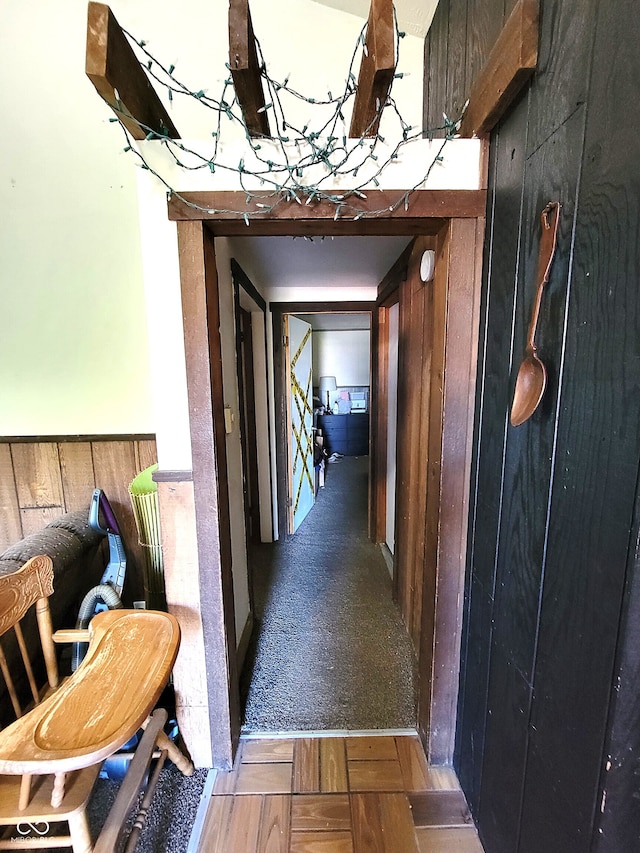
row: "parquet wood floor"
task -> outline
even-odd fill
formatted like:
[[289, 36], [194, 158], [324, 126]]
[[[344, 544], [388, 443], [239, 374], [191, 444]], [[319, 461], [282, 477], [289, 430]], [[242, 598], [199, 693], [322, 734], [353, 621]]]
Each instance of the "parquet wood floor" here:
[[453, 769], [428, 767], [418, 736], [379, 736], [242, 739], [233, 771], [217, 775], [203, 825], [199, 848], [200, 853], [484, 853]]

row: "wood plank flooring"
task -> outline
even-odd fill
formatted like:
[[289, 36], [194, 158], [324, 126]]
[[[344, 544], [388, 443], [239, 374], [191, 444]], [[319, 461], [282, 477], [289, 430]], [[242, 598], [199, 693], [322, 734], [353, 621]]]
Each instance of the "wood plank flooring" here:
[[233, 771], [217, 775], [202, 828], [199, 850], [203, 853], [377, 853], [484, 853], [453, 769], [428, 767], [418, 736], [369, 736], [242, 739]]

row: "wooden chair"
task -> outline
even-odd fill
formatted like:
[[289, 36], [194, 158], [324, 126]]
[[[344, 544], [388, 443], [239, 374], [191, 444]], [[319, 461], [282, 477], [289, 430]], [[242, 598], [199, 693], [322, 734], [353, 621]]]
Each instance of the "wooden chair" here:
[[[29, 709], [23, 713], [19, 686], [0, 648], [0, 663], [17, 720], [0, 732], [0, 818], [0, 850], [71, 846], [75, 853], [114, 850], [131, 804], [135, 801], [154, 754], [168, 755], [187, 776], [194, 767], [162, 731], [166, 711], [151, 713], [168, 680], [179, 648], [179, 627], [173, 615], [145, 610], [109, 610], [95, 616], [87, 632], [71, 631], [53, 634], [47, 597], [52, 593], [53, 569], [50, 558], [43, 556], [33, 558], [17, 572], [0, 578], [0, 637], [4, 640], [13, 628], [29, 687]], [[86, 805], [104, 759], [114, 754], [145, 724], [145, 730], [115, 804], [94, 849], [86, 816]], [[34, 605], [47, 680], [44, 690], [40, 690], [21, 627], [22, 620]], [[60, 683], [54, 641], [89, 641], [88, 653], [77, 671]], [[68, 835], [49, 835], [50, 826], [64, 821], [68, 826]]]

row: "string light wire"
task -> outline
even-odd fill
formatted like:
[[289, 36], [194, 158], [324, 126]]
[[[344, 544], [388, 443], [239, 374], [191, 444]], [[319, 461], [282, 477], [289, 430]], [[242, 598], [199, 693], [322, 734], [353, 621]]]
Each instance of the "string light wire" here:
[[[335, 207], [334, 218], [373, 218], [408, 205], [410, 196], [426, 182], [435, 166], [443, 160], [443, 152], [447, 143], [457, 135], [466, 105], [455, 122], [443, 114], [443, 124], [425, 134], [412, 128], [403, 118], [390, 90], [384, 103], [378, 102], [371, 122], [360, 138], [350, 138], [346, 127], [345, 108], [358, 91], [354, 69], [359, 53], [366, 53], [367, 23], [358, 36], [351, 58], [343, 91], [336, 97], [329, 91], [326, 98], [307, 97], [289, 85], [289, 75], [281, 82], [270, 76], [258, 39], [256, 43], [259, 69], [267, 95], [264, 108], [275, 128], [270, 137], [251, 136], [235, 92], [231, 76], [226, 77], [219, 99], [212, 98], [203, 90], [193, 90], [175, 76], [175, 65], [165, 66], [151, 54], [144, 41], [139, 41], [125, 29], [124, 34], [144, 58], [138, 60], [149, 76], [166, 89], [170, 102], [177, 96], [192, 98], [216, 115], [212, 132], [213, 150], [208, 157], [167, 134], [146, 126], [124, 110], [118, 100], [111, 121], [119, 123], [126, 140], [124, 150], [138, 159], [138, 165], [159, 180], [166, 190], [168, 198], [176, 198], [189, 208], [209, 214], [238, 216], [248, 225], [251, 218], [268, 216], [281, 204], [293, 201], [307, 205], [327, 201]], [[159, 141], [177, 167], [190, 172], [205, 170], [213, 174], [218, 170], [235, 174], [246, 197], [244, 209], [212, 209], [204, 207], [182, 195], [158, 169], [152, 167], [121, 120], [125, 117], [136, 122], [146, 135], [146, 139]], [[411, 188], [401, 190], [394, 201], [377, 210], [367, 210], [357, 201], [366, 199], [365, 189], [379, 186], [382, 173], [399, 160], [403, 149], [426, 135], [430, 140], [441, 133], [442, 139], [433, 158], [420, 178]], [[301, 128], [288, 120], [281, 97], [282, 92], [313, 107], [333, 107], [333, 112], [317, 129], [313, 129], [310, 121]], [[256, 166], [242, 158], [234, 164], [222, 160], [223, 119], [239, 125], [249, 147], [246, 157], [251, 156]], [[372, 126], [379, 127], [385, 110], [399, 123], [400, 139], [383, 153], [384, 138], [379, 131], [369, 137]], [[404, 75], [396, 71], [403, 33], [399, 31], [394, 9], [395, 55], [394, 80]], [[349, 178], [350, 186], [343, 190], [326, 188], [328, 184]], [[248, 187], [248, 179], [257, 180], [263, 191]], [[356, 181], [361, 170], [366, 174]]]

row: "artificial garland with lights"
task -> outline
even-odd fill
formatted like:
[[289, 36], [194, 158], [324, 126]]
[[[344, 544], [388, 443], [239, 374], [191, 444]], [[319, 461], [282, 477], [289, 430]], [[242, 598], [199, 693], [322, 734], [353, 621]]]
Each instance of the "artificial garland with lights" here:
[[[378, 126], [385, 110], [390, 110], [398, 120], [400, 138], [390, 150], [380, 151], [386, 139], [379, 134], [349, 139], [343, 110], [358, 88], [353, 68], [360, 50], [367, 54], [365, 23], [353, 51], [343, 93], [336, 97], [329, 91], [326, 98], [306, 97], [289, 85], [289, 76], [282, 83], [269, 76], [259, 43], [256, 39], [260, 74], [266, 88], [267, 98], [263, 110], [268, 111], [276, 126], [271, 137], [253, 137], [249, 132], [230, 77], [226, 77], [220, 99], [211, 98], [204, 90], [192, 90], [176, 78], [174, 65], [165, 66], [151, 54], [145, 41], [139, 41], [124, 29], [127, 38], [142, 54], [141, 64], [155, 81], [166, 89], [169, 102], [176, 97], [192, 97], [215, 115], [215, 128], [211, 133], [214, 145], [212, 154], [207, 156], [170, 137], [137, 122], [146, 135], [146, 140], [159, 140], [177, 166], [190, 172], [202, 170], [215, 174], [217, 170], [235, 173], [248, 204], [255, 202], [255, 211], [205, 208], [181, 195], [159, 171], [151, 166], [142, 151], [138, 148], [118, 115], [109, 121], [118, 122], [126, 138], [125, 150], [137, 157], [141, 168], [150, 172], [166, 187], [168, 197], [176, 197], [189, 207], [210, 214], [238, 215], [249, 225], [250, 218], [271, 213], [278, 205], [289, 201], [307, 205], [327, 201], [335, 207], [334, 218], [371, 218], [408, 205], [410, 195], [426, 181], [435, 165], [443, 160], [443, 148], [457, 135], [462, 117], [452, 120], [443, 113], [443, 125], [426, 134], [431, 139], [435, 133], [443, 133], [440, 146], [424, 174], [410, 189], [402, 190], [396, 200], [380, 210], [363, 210], [357, 199], [366, 199], [365, 189], [371, 186], [378, 187], [381, 174], [399, 158], [401, 150], [425, 135], [406, 124], [390, 91], [385, 103], [377, 102], [375, 116], [369, 128]], [[315, 130], [308, 121], [302, 128], [292, 124], [286, 117], [281, 98], [283, 92], [309, 105], [333, 108], [333, 113]], [[242, 158], [236, 163], [224, 162], [221, 156], [221, 145], [225, 120], [240, 125], [256, 164], [252, 166]], [[356, 183], [345, 190], [328, 189], [327, 185], [347, 178]], [[400, 41], [406, 35], [399, 31], [396, 20], [396, 68]], [[366, 171], [365, 166], [371, 169], [371, 173], [357, 181], [359, 171]], [[255, 178], [262, 189], [256, 190], [247, 186]], [[394, 73], [394, 79], [403, 77], [403, 73]]]

